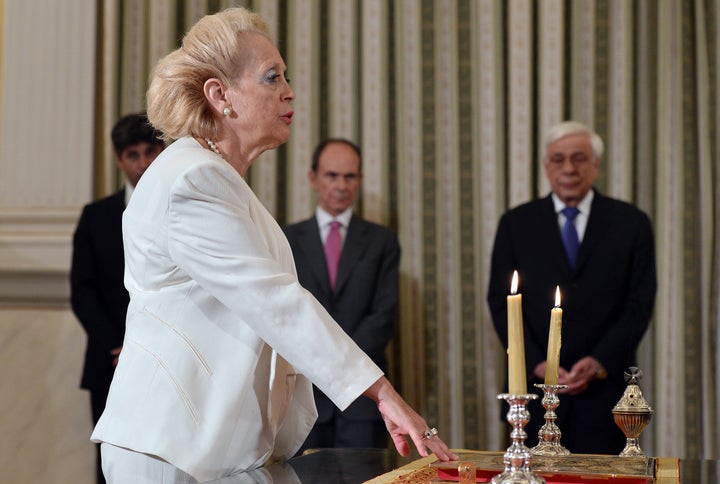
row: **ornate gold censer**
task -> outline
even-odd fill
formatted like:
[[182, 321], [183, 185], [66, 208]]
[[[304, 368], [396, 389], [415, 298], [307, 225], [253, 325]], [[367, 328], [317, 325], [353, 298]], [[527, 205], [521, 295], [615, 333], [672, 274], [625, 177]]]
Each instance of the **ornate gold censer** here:
[[639, 386], [639, 381], [642, 377], [642, 371], [635, 367], [629, 367], [630, 373], [625, 372], [625, 379], [628, 384], [621, 398], [612, 411], [615, 423], [620, 427], [626, 437], [626, 446], [619, 455], [620, 457], [637, 456], [645, 456], [639, 445], [639, 436], [649, 423], [654, 412], [645, 399]]

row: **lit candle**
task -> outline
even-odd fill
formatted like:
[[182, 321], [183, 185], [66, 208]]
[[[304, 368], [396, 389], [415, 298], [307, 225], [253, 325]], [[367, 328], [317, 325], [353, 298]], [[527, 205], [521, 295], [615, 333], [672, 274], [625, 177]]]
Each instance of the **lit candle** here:
[[545, 385], [558, 385], [558, 380], [559, 360], [560, 354], [561, 342], [562, 310], [560, 306], [560, 295], [559, 286], [556, 287], [555, 304], [551, 311], [550, 327], [546, 362]]
[[514, 270], [511, 287], [511, 295], [507, 295], [508, 339], [508, 351], [509, 393], [517, 395], [527, 394], [525, 361], [524, 338], [522, 312], [522, 298], [521, 294], [517, 294], [518, 282], [518, 273]]

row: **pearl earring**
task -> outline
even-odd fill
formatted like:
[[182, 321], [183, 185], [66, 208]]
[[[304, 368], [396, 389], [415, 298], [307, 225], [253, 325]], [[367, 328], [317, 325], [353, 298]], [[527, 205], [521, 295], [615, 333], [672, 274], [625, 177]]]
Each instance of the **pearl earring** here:
[[228, 116], [232, 113], [232, 109], [229, 107], [225, 107], [223, 110], [223, 112], [224, 116]]

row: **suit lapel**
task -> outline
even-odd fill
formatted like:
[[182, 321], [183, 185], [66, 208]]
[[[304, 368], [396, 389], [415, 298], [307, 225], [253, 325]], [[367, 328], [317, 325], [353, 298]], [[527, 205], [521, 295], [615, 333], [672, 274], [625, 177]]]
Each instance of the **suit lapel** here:
[[119, 239], [113, 233], [113, 240], [117, 240], [121, 251], [122, 251], [122, 219], [125, 208], [125, 188], [113, 195], [107, 207], [108, 213], [108, 220], [113, 226], [113, 230], [117, 230], [120, 235]]
[[604, 232], [608, 229], [610, 221], [608, 206], [605, 202], [607, 200], [602, 195], [595, 190], [591, 211], [581, 245], [577, 256], [576, 271], [580, 271], [601, 239]]
[[561, 261], [562, 271], [569, 275], [572, 271], [562, 239], [558, 222], [558, 217], [551, 195], [549, 195], [544, 200], [541, 217], [542, 217], [541, 225], [547, 227], [553, 227], [556, 229], [550, 231], [551, 236], [548, 242], [549, 246], [549, 250], [555, 259]]
[[330, 294], [329, 280], [323, 245], [316, 219], [314, 217], [303, 222], [301, 234], [299, 238], [298, 243], [309, 260], [312, 261], [311, 266], [313, 275], [318, 281], [324, 292]]

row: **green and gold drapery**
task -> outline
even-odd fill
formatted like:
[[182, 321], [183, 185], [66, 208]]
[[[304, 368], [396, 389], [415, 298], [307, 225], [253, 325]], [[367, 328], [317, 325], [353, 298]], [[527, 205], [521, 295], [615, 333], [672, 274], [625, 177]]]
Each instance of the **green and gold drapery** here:
[[[103, 0], [98, 21], [98, 152], [110, 153], [105, 139], [116, 116], [143, 108], [148, 74], [155, 61], [174, 47], [185, 30], [200, 16], [238, 3], [254, 9], [268, 21], [287, 64], [296, 96], [292, 138], [284, 147], [262, 156], [250, 170], [249, 183], [282, 224], [311, 215], [314, 203], [306, 177], [314, 144], [326, 136], [346, 136], [363, 146], [365, 175], [359, 213], [396, 229], [402, 244], [401, 306], [392, 376], [402, 392], [455, 447], [495, 450], [503, 448], [507, 426], [499, 421], [497, 399], [506, 365], [485, 304], [489, 257], [497, 219], [504, 210], [549, 191], [538, 161], [544, 128], [569, 117], [592, 125], [606, 141], [607, 148], [598, 187], [604, 193], [635, 203], [650, 214], [656, 235], [659, 290], [653, 323], [640, 351], [644, 393], [656, 412], [642, 448], [655, 455], [718, 458], [719, 375], [718, 336], [720, 274], [718, 213], [720, 206], [720, 115], [717, 98], [720, 87], [720, 0], [258, 0], [241, 2], [202, 0]], [[100, 174], [97, 192], [108, 191], [116, 182], [113, 173]]]

